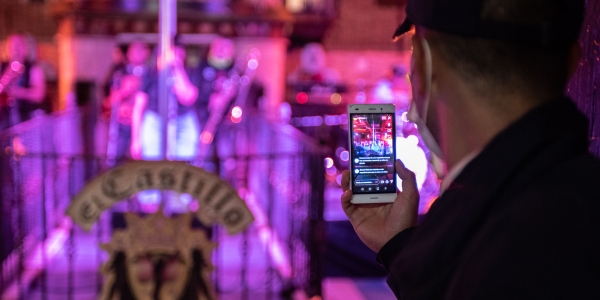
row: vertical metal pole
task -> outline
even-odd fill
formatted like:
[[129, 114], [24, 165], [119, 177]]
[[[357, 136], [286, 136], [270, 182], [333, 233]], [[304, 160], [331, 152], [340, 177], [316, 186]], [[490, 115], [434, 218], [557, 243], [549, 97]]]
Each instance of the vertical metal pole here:
[[312, 189], [309, 201], [309, 238], [307, 247], [310, 255], [309, 270], [309, 296], [322, 295], [323, 263], [323, 259], [325, 243], [325, 224], [323, 216], [324, 210], [324, 200], [325, 178], [324, 156], [320, 154], [310, 154], [308, 163], [312, 171], [310, 174], [311, 185]]
[[46, 246], [48, 235], [48, 224], [47, 215], [46, 180], [47, 176], [46, 175], [47, 170], [46, 167], [46, 153], [41, 154], [42, 164], [42, 175], [41, 179], [42, 185], [42, 203], [41, 207], [42, 211], [42, 227], [43, 233], [42, 240], [44, 245], [42, 251], [42, 260], [43, 270], [41, 274], [41, 286], [42, 300], [48, 300], [47, 277], [47, 271], [48, 273]]
[[18, 233], [17, 237], [18, 261], [18, 273], [16, 274], [19, 293], [19, 300], [23, 299], [23, 295], [25, 294], [25, 288], [22, 282], [22, 276], [24, 273], [24, 263], [25, 240], [26, 234], [25, 230], [24, 217], [25, 213], [24, 200], [22, 192], [23, 171], [21, 161], [22, 157], [15, 153], [13, 157], [15, 169], [15, 195], [17, 211], [18, 211], [17, 218]]
[[169, 81], [170, 73], [166, 63], [171, 60], [173, 55], [172, 46], [176, 28], [176, 0], [160, 0], [159, 19], [159, 62], [158, 69], [159, 73], [158, 90], [159, 111], [162, 119], [162, 142], [161, 147], [162, 159], [170, 158], [167, 152], [169, 147], [169, 135], [168, 124], [171, 124], [170, 115], [171, 107], [175, 106], [170, 96], [170, 86]]
[[[74, 300], [74, 294], [75, 290], [74, 286], [75, 274], [74, 260], [75, 250], [74, 231], [73, 227], [70, 228], [67, 249], [66, 253], [68, 258], [67, 269], [68, 269], [67, 288], [67, 300]], [[70, 200], [75, 194], [75, 184], [74, 157], [68, 157], [68, 197]]]

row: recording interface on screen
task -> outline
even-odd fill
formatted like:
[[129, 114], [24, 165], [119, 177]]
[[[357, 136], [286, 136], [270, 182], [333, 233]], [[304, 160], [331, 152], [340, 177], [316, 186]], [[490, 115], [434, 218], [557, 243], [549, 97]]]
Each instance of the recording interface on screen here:
[[354, 193], [388, 193], [396, 191], [396, 186], [394, 168], [395, 131], [394, 114], [385, 113], [383, 114], [351, 114], [351, 132], [352, 154], [352, 166], [351, 170], [353, 175], [352, 187]]

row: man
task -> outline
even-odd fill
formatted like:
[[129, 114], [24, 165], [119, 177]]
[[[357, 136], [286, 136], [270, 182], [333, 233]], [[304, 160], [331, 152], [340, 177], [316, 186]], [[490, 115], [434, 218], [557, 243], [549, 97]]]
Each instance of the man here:
[[116, 158], [119, 162], [128, 157], [139, 159], [141, 158], [141, 122], [145, 108], [147, 104], [148, 95], [140, 90], [141, 78], [135, 75], [131, 74], [122, 76], [119, 88], [111, 90], [110, 99], [112, 105], [115, 109], [114, 114], [113, 126], [116, 126], [117, 138], [113, 143], [116, 143]]
[[430, 149], [447, 163], [449, 170], [442, 184], [442, 193], [421, 222], [416, 227], [418, 198], [413, 175], [400, 161], [396, 163], [398, 175], [403, 179], [402, 188], [393, 204], [382, 205], [354, 205], [349, 202], [353, 194], [348, 189], [349, 172], [344, 172], [342, 205], [361, 240], [378, 254], [378, 259], [389, 271], [388, 284], [399, 299], [600, 299], [600, 163], [588, 151], [587, 120], [564, 95], [567, 82], [577, 66], [579, 57], [577, 42], [583, 16], [583, 1], [459, 0], [408, 0], [407, 19], [396, 32], [399, 36], [416, 23], [416, 32], [413, 38], [413, 61], [411, 73], [414, 99], [410, 119], [416, 122]]
[[195, 73], [201, 74], [201, 76], [196, 76], [193, 78], [199, 90], [199, 108], [198, 112], [200, 121], [204, 125], [209, 118], [209, 112], [217, 110], [215, 108], [222, 105], [229, 105], [237, 91], [234, 85], [225, 83], [230, 83], [230, 78], [238, 74], [234, 67], [235, 61], [235, 45], [232, 39], [221, 37], [216, 37], [210, 44], [205, 58], [202, 60], [198, 69]]
[[116, 47], [113, 52], [113, 63], [103, 87], [104, 98], [103, 109], [103, 117], [108, 120], [110, 117], [111, 104], [110, 97], [111, 92], [120, 88], [122, 77], [128, 75], [134, 75], [142, 79], [140, 88], [144, 91], [148, 90], [150, 82], [150, 78], [148, 61], [150, 56], [150, 49], [149, 45], [139, 40], [134, 40], [128, 45], [124, 58], [120, 53], [120, 48]]
[[[169, 94], [169, 101], [176, 102], [173, 115], [176, 116], [174, 122], [167, 122], [168, 132], [167, 149], [163, 149], [163, 127], [164, 121], [159, 109], [159, 101], [164, 101], [168, 99], [159, 99], [158, 86], [158, 76], [157, 71], [151, 71], [151, 82], [145, 90], [147, 97], [147, 101], [135, 101], [140, 104], [135, 111], [132, 121], [132, 135], [139, 129], [139, 134], [136, 139], [132, 136], [132, 157], [150, 160], [164, 159], [164, 150], [166, 150], [166, 158], [178, 160], [192, 160], [196, 158], [199, 146], [200, 128], [197, 111], [198, 88], [192, 81], [190, 76], [191, 70], [185, 67], [186, 53], [185, 48], [176, 36], [173, 51], [173, 57], [164, 64], [170, 75]], [[191, 196], [184, 194], [166, 197], [165, 213], [179, 213], [187, 211], [187, 206], [191, 200]], [[145, 212], [154, 212], [160, 201], [160, 193], [156, 189], [139, 193], [138, 199], [141, 203], [141, 209]]]
[[128, 45], [124, 61], [118, 54], [121, 49], [117, 48], [113, 54], [114, 64], [111, 68], [104, 86], [105, 97], [103, 104], [102, 118], [108, 121], [107, 156], [112, 163], [118, 162], [120, 163], [129, 158], [140, 159], [141, 155], [140, 133], [141, 129], [141, 118], [147, 102], [147, 93], [151, 91], [152, 78], [148, 62], [151, 47], [138, 39]]
[[[176, 103], [176, 124], [171, 124], [170, 129], [167, 153], [170, 159], [189, 160], [194, 159], [197, 154], [200, 132], [200, 127], [196, 109], [198, 94], [198, 88], [191, 82], [189, 71], [185, 65], [186, 52], [184, 47], [176, 37], [173, 49], [173, 58], [165, 64], [170, 74], [171, 82], [169, 86], [169, 94]], [[148, 99], [141, 125], [141, 158], [146, 159], [160, 159], [162, 155], [162, 138], [161, 134], [163, 121], [159, 109], [159, 101], [165, 101], [158, 98], [158, 75], [155, 71], [151, 78], [151, 83], [142, 90], [148, 94]]]
[[6, 60], [0, 66], [0, 130], [26, 121], [39, 114], [43, 114], [42, 104], [45, 99], [45, 94], [46, 90], [44, 73], [41, 67], [36, 63], [36, 50], [32, 39], [25, 35], [21, 34], [13, 34], [6, 39], [6, 51], [7, 55]]

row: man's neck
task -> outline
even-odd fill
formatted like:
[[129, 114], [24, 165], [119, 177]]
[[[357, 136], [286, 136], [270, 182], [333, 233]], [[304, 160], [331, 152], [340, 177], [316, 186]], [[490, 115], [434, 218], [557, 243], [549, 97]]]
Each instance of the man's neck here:
[[[442, 130], [447, 147], [446, 152], [446, 161], [449, 169], [459, 162], [460, 160], [474, 152], [479, 151], [485, 147], [494, 137], [528, 112], [537, 106], [536, 101], [520, 98], [514, 95], [510, 98], [502, 99], [487, 99], [479, 97], [471, 93], [457, 89], [460, 93], [455, 94], [453, 98], [444, 100], [446, 104], [445, 115], [441, 119], [445, 121], [446, 130]], [[492, 104], [495, 103], [510, 103], [510, 105], [499, 107]]]

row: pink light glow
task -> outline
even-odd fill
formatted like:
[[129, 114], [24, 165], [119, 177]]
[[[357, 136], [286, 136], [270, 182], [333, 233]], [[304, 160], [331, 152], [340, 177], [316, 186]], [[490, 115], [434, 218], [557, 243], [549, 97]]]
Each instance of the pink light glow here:
[[206, 131], [201, 134], [201, 142], [205, 144], [209, 144], [211, 143], [213, 139], [213, 135], [209, 132], [206, 132]]
[[16, 72], [20, 72], [20, 71], [22, 64], [16, 61], [11, 63], [11, 69]]
[[296, 97], [296, 101], [301, 104], [305, 104], [308, 100], [308, 95], [306, 93], [302, 92], [300, 93], [298, 93]]

